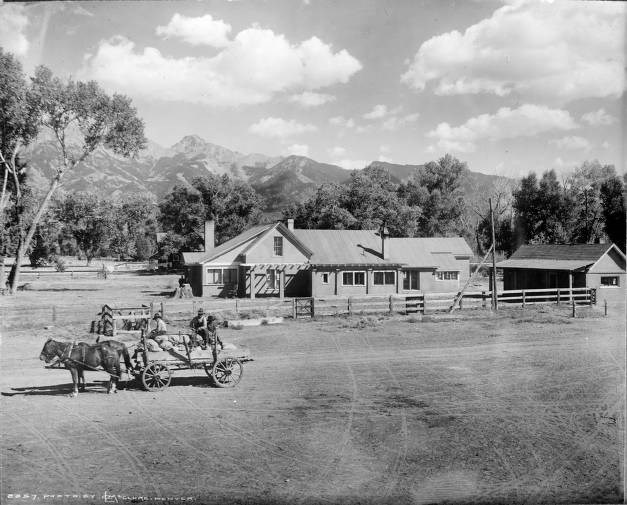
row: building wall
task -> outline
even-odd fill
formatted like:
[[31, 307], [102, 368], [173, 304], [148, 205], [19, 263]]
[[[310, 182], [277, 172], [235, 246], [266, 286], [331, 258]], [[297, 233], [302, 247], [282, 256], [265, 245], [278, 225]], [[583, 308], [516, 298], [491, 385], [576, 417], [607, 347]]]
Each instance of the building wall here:
[[[556, 288], [567, 289], [569, 286], [569, 271], [534, 269], [513, 269], [503, 268], [504, 290], [539, 289], [547, 289]], [[582, 287], [586, 287], [586, 274], [580, 272], [574, 274], [572, 288]]]
[[236, 273], [236, 281], [233, 283], [228, 283], [224, 282], [226, 280], [223, 275], [223, 282], [219, 284], [213, 284], [213, 279], [209, 277], [208, 271], [215, 269], [230, 269], [238, 271], [239, 267], [237, 263], [225, 264], [227, 263], [216, 263], [212, 262], [202, 265], [202, 296], [220, 296], [222, 297], [233, 296], [237, 294], [239, 279], [239, 277]]
[[589, 272], [592, 273], [625, 274], [625, 261], [621, 255], [613, 248], [609, 252], [604, 255], [590, 268]]
[[[275, 266], [258, 267], [254, 268], [255, 297], [262, 297], [272, 296], [276, 297], [280, 296], [280, 289], [269, 286], [267, 281], [268, 270], [272, 270], [283, 269], [285, 277], [285, 289], [284, 296], [289, 297], [298, 297], [309, 296], [309, 278], [308, 265], [290, 265], [282, 266], [279, 265]], [[240, 266], [238, 278], [238, 296], [243, 297], [250, 297], [250, 267], [246, 266]]]
[[[307, 262], [308, 258], [293, 244], [277, 230], [273, 230], [246, 253], [245, 262], [248, 263], [292, 263], [303, 264]], [[283, 241], [283, 256], [278, 256], [274, 254], [274, 237], [282, 237]]]
[[[612, 273], [587, 273], [586, 278], [587, 286], [593, 288], [604, 290], [614, 290], [618, 288], [623, 290], [623, 292], [625, 288], [626, 276], [625, 272], [619, 273], [610, 272]], [[618, 277], [618, 286], [605, 286], [601, 284], [601, 277]]]

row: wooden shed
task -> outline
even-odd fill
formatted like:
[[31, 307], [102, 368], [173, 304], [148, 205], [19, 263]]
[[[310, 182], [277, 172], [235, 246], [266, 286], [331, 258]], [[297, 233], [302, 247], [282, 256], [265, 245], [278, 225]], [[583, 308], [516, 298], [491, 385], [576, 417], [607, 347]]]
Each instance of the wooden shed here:
[[504, 290], [531, 289], [572, 288], [587, 287], [617, 289], [625, 286], [626, 264], [625, 256], [615, 244], [575, 244], [569, 245], [537, 244], [535, 245], [523, 245], [508, 259], [497, 263], [496, 267], [503, 269]]

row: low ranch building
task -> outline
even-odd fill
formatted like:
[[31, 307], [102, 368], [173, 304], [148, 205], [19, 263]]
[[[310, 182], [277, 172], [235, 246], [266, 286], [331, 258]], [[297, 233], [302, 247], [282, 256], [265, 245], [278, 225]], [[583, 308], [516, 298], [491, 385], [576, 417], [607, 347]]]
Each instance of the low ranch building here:
[[469, 277], [472, 251], [463, 238], [389, 238], [374, 230], [315, 230], [295, 229], [290, 218], [287, 225], [280, 223], [256, 226], [220, 245], [213, 247], [214, 223], [208, 222], [205, 227], [205, 252], [183, 253], [187, 277], [195, 296], [282, 297], [414, 294], [421, 292], [457, 292]]
[[585, 244], [563, 245], [539, 244], [537, 245], [523, 245], [508, 259], [497, 263], [495, 267], [503, 269], [504, 290], [571, 288], [617, 288], [625, 286], [626, 266], [625, 256], [615, 244]]

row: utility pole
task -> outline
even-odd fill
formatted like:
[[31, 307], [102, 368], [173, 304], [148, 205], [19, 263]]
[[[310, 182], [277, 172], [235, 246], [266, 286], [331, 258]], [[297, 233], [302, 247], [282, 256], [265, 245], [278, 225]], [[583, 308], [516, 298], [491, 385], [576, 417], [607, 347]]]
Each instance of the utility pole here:
[[491, 227], [492, 249], [492, 306], [495, 311], [498, 311], [498, 302], [496, 282], [496, 273], [495, 250], [496, 250], [495, 237], [494, 220], [491, 197], [489, 199], [490, 221]]

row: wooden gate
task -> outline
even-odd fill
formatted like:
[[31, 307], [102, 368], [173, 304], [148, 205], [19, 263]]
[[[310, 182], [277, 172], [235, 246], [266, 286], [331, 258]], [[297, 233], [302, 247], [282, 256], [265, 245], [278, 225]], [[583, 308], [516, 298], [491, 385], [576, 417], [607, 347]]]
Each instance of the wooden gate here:
[[305, 298], [293, 298], [293, 318], [296, 319], [300, 317], [308, 317], [313, 318], [315, 314], [314, 303], [314, 298], [310, 297]]

